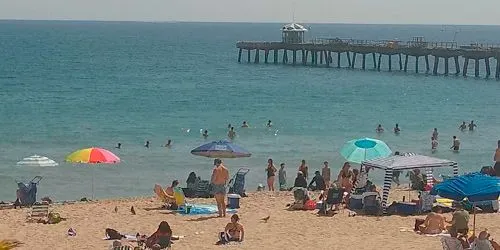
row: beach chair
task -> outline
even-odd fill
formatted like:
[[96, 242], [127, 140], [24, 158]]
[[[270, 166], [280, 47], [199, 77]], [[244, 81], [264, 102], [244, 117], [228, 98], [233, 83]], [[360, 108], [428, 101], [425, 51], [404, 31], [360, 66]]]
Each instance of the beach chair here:
[[247, 168], [240, 168], [234, 176], [230, 179], [229, 184], [229, 193], [236, 194], [240, 195], [242, 197], [246, 197], [245, 190], [245, 175], [251, 170]]
[[443, 249], [444, 250], [464, 250], [464, 249], [460, 240], [454, 237], [449, 236], [445, 236], [440, 239]]
[[17, 182], [18, 187], [17, 194], [21, 206], [29, 206], [33, 205], [36, 201], [37, 186], [39, 182], [42, 178], [41, 176], [36, 176], [27, 184], [26, 184], [22, 182]]
[[381, 211], [381, 206], [380, 197], [378, 193], [376, 192], [367, 192], [363, 194], [363, 213], [369, 215], [378, 215]]
[[340, 188], [330, 188], [328, 191], [326, 201], [326, 203], [329, 207], [330, 205], [330, 210], [333, 210], [333, 207], [338, 205], [342, 204], [343, 199], [344, 195], [344, 190]]
[[420, 192], [419, 207], [419, 213], [426, 213], [431, 211], [434, 203], [436, 200], [434, 195], [430, 195], [430, 192], [428, 191], [422, 191]]
[[46, 201], [41, 203], [36, 203], [32, 206], [31, 211], [28, 212], [27, 219], [28, 222], [35, 222], [46, 221], [48, 220], [49, 212], [49, 205]]
[[214, 197], [210, 194], [210, 182], [207, 180], [200, 180], [198, 183], [197, 190], [196, 188], [195, 196], [198, 198], [210, 198]]

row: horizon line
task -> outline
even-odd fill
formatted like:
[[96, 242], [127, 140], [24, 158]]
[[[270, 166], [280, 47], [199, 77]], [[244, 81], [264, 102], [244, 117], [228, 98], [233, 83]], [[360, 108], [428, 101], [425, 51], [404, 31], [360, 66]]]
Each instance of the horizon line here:
[[435, 23], [368, 23], [358, 22], [360, 23], [352, 22], [291, 22], [269, 21], [206, 21], [196, 20], [192, 21], [182, 20], [161, 20], [157, 21], [139, 20], [115, 20], [81, 19], [6, 19], [0, 18], [0, 22], [11, 21], [24, 22], [32, 22], [36, 21], [47, 22], [97, 22], [132, 23], [218, 23], [222, 24], [226, 23], [241, 24], [284, 24], [289, 23], [312, 24], [318, 24], [322, 25], [327, 24], [355, 25], [402, 25], [443, 26], [500, 26], [499, 24], [461, 24], [441, 23], [443, 24]]

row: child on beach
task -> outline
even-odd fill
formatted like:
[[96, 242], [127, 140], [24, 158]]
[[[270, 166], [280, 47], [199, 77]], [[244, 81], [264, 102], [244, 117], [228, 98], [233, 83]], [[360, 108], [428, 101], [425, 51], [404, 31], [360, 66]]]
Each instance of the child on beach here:
[[285, 163], [281, 163], [280, 166], [279, 173], [278, 171], [279, 177], [279, 190], [281, 191], [285, 191], [287, 190], [286, 177]]

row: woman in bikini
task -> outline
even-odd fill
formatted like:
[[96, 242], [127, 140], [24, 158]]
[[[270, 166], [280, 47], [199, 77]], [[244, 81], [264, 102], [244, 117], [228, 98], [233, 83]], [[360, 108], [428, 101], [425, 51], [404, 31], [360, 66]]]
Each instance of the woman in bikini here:
[[231, 222], [227, 224], [223, 232], [220, 233], [220, 238], [218, 244], [225, 244], [231, 241], [233, 241], [242, 242], [244, 238], [244, 230], [243, 225], [239, 223], [239, 217], [236, 213], [231, 216]]
[[267, 176], [268, 191], [274, 191], [274, 184], [275, 174], [277, 171], [277, 170], [274, 165], [272, 159], [268, 159], [268, 164], [266, 168]]
[[162, 221], [159, 226], [156, 232], [151, 235], [146, 241], [146, 246], [153, 249], [163, 249], [170, 246], [171, 244], [172, 235], [172, 231], [169, 225], [166, 221]]
[[338, 176], [338, 181], [341, 185], [342, 189], [343, 187], [347, 193], [350, 193], [353, 186], [352, 179], [354, 175], [351, 169], [349, 168], [351, 167], [349, 163], [347, 162], [345, 162]]

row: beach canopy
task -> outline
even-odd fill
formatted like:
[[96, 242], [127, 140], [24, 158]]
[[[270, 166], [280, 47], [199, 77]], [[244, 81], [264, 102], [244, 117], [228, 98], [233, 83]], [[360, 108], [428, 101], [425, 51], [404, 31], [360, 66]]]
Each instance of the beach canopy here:
[[466, 198], [472, 202], [493, 200], [497, 200], [500, 194], [500, 178], [478, 173], [469, 174], [455, 177], [446, 180], [434, 186], [431, 191], [431, 195], [439, 195], [439, 196], [457, 201], [461, 201]]
[[392, 152], [385, 142], [376, 139], [366, 138], [351, 140], [345, 143], [340, 152], [340, 153], [347, 161], [359, 164], [364, 161], [389, 156]]
[[23, 166], [38, 167], [51, 167], [58, 166], [58, 163], [44, 156], [34, 155], [27, 157], [18, 162], [17, 161], [17, 165]]
[[199, 156], [203, 156], [211, 158], [233, 158], [250, 157], [251, 153], [245, 149], [239, 146], [224, 140], [219, 141], [214, 141], [200, 146], [192, 150], [191, 154]]
[[403, 154], [363, 161], [362, 164], [361, 172], [365, 172], [367, 168], [376, 168], [385, 170], [382, 200], [382, 205], [384, 213], [386, 212], [388, 197], [390, 188], [391, 188], [393, 172], [398, 171], [416, 169], [425, 169], [426, 182], [429, 186], [433, 184], [433, 168], [440, 167], [451, 167], [453, 170], [453, 175], [458, 176], [458, 163], [448, 160], [410, 153], [403, 153]]
[[97, 148], [91, 147], [93, 148], [88, 148], [79, 150], [72, 153], [65, 158], [67, 162], [79, 163], [94, 164], [114, 164], [120, 162], [120, 158], [111, 152], [105, 149], [101, 148]]

